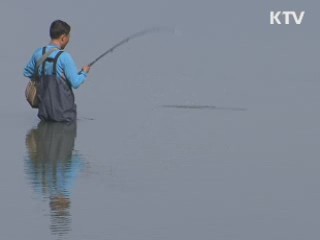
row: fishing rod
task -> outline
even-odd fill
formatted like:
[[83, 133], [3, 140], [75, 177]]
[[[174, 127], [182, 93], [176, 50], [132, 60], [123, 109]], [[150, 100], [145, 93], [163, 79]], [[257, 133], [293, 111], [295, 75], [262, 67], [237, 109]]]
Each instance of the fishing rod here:
[[147, 29], [138, 32], [131, 35], [119, 42], [109, 49], [103, 53], [94, 60], [87, 65], [90, 67], [93, 65], [102, 58], [109, 53], [113, 52], [115, 49], [126, 43], [135, 38], [143, 36], [150, 33], [164, 31], [170, 32], [174, 33], [174, 30], [172, 29], [160, 27], [155, 27]]

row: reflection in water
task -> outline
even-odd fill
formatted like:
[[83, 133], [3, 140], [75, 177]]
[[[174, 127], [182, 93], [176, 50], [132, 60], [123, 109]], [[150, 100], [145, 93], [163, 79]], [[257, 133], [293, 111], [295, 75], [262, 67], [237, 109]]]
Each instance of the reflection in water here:
[[45, 198], [49, 200], [51, 223], [50, 227], [53, 234], [62, 236], [71, 230], [70, 199], [70, 192], [76, 176], [80, 171], [82, 167], [82, 160], [79, 154], [73, 151], [76, 134], [76, 123], [71, 123], [40, 122], [36, 128], [30, 130], [26, 136], [26, 143], [28, 154], [26, 161], [26, 172], [31, 182], [32, 187]]

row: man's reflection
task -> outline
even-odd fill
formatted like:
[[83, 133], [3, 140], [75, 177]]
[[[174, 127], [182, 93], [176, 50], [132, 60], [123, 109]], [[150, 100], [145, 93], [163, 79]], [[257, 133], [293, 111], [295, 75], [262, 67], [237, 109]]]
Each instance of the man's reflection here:
[[70, 231], [70, 223], [71, 219], [70, 212], [70, 194], [72, 186], [76, 176], [80, 171], [82, 167], [82, 158], [73, 150], [76, 136], [76, 123], [72, 123], [40, 122], [36, 128], [30, 130], [26, 136], [26, 144], [28, 152], [28, 157], [26, 161], [26, 171], [36, 192], [41, 193], [44, 198], [49, 200], [51, 220], [51, 230], [53, 234], [63, 235]]

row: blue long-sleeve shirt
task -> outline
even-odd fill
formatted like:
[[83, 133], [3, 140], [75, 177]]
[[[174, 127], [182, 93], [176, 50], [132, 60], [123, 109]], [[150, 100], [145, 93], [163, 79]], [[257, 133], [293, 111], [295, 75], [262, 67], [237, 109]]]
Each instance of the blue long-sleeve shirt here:
[[[86, 72], [81, 71], [80, 74], [74, 61], [71, 55], [67, 52], [63, 52], [58, 59], [57, 64], [57, 75], [58, 79], [67, 79], [70, 83], [73, 88], [77, 88], [86, 80], [87, 76]], [[31, 79], [35, 75], [36, 67], [37, 62], [41, 59], [42, 55], [42, 48], [38, 48], [34, 53], [24, 70], [24, 76]], [[45, 74], [51, 75], [53, 71], [53, 62], [46, 62], [45, 67]], [[46, 52], [47, 52], [54, 48], [58, 49], [49, 55], [50, 58], [54, 58], [60, 49], [54, 45], [47, 45]], [[41, 74], [42, 66], [39, 66], [39, 74]]]

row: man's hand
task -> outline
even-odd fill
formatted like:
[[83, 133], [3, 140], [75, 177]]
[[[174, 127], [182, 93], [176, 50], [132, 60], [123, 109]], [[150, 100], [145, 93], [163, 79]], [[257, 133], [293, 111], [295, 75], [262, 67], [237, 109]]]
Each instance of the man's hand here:
[[84, 66], [82, 69], [83, 72], [89, 73], [90, 69], [90, 66]]

